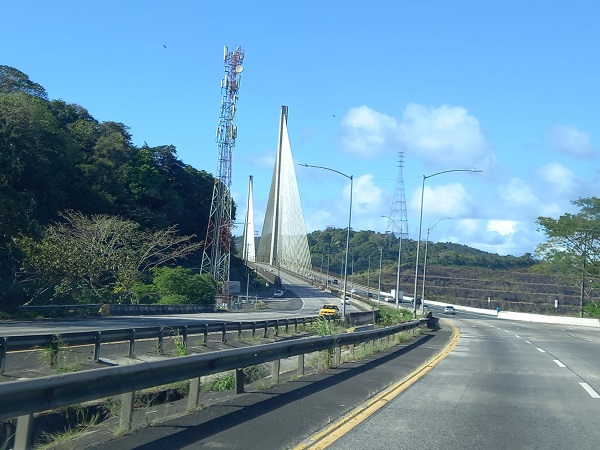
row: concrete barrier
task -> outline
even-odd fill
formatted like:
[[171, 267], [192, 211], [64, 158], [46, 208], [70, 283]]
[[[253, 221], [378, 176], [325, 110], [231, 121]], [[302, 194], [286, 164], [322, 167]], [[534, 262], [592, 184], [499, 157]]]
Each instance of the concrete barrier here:
[[524, 321], [539, 323], [562, 324], [567, 325], [592, 327], [600, 328], [600, 319], [583, 318], [560, 316], [551, 316], [505, 311], [500, 311], [498, 314], [498, 318], [504, 319]]
[[563, 324], [566, 325], [593, 327], [600, 328], [600, 319], [571, 317], [565, 316], [552, 316], [537, 314], [503, 311], [498, 312], [492, 309], [482, 309], [462, 306], [460, 305], [453, 305], [449, 303], [438, 302], [426, 300], [427, 304], [442, 306], [451, 305], [458, 311], [465, 311], [495, 316], [500, 319], [523, 321], [535, 323]]

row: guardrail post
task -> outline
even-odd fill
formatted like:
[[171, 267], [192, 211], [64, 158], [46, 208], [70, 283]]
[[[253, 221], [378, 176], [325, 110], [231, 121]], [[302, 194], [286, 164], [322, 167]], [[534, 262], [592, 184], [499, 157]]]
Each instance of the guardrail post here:
[[129, 358], [134, 358], [135, 354], [135, 329], [131, 329], [130, 332], [129, 351], [129, 355], [128, 353]]
[[351, 355], [354, 355], [355, 348], [355, 344], [350, 344], [349, 347], [349, 351]]
[[222, 330], [221, 343], [225, 343], [226, 341], [227, 325], [224, 321], [222, 324]]
[[272, 363], [272, 371], [271, 376], [272, 384], [277, 384], [279, 383], [280, 373], [280, 360], [278, 359], [279, 360], [274, 360]]
[[98, 362], [100, 357], [101, 337], [101, 333], [102, 332], [98, 331], [95, 333], [94, 340], [94, 351], [93, 358], [94, 362]]
[[335, 365], [339, 365], [341, 362], [341, 348], [340, 346], [336, 346], [334, 350], [334, 361]]
[[121, 430], [128, 430], [131, 428], [134, 405], [134, 392], [132, 391], [121, 395], [121, 404], [120, 425]]
[[279, 319], [276, 319], [275, 322], [274, 332], [274, 336], [279, 336]]
[[242, 322], [238, 322], [238, 340], [241, 340], [242, 336]]
[[198, 408], [199, 404], [201, 389], [201, 377], [197, 377], [189, 380], [189, 386], [188, 401], [187, 410], [195, 410]]
[[26, 415], [20, 416], [17, 418], [17, 422], [15, 438], [14, 445], [14, 450], [29, 450], [32, 448], [31, 443], [31, 434], [33, 422], [33, 414], [28, 414]]
[[208, 345], [208, 325], [206, 324], [204, 325], [203, 336], [203, 345], [206, 346]]
[[298, 331], [298, 318], [294, 318], [294, 332], [297, 333]]
[[268, 321], [265, 321], [264, 333], [263, 337], [266, 338], [267, 338], [268, 334]]
[[236, 394], [240, 394], [244, 393], [244, 374], [243, 369], [235, 369], [235, 392]]
[[184, 325], [181, 330], [182, 342], [184, 349], [188, 350], [187, 349], [188, 333], [188, 329], [187, 325]]
[[163, 344], [164, 338], [164, 328], [161, 327], [159, 330], [158, 335], [158, 354], [160, 355], [164, 354], [164, 348]]
[[256, 337], [255, 336], [256, 330], [256, 322], [252, 322], [252, 338]]
[[285, 333], [288, 334], [289, 332], [289, 319], [285, 319]]
[[7, 345], [6, 338], [4, 337], [0, 337], [0, 375], [4, 375], [5, 365], [6, 356], [7, 350]]
[[305, 370], [304, 364], [305, 358], [305, 354], [302, 354], [298, 355], [298, 362], [297, 375], [300, 376], [304, 376]]

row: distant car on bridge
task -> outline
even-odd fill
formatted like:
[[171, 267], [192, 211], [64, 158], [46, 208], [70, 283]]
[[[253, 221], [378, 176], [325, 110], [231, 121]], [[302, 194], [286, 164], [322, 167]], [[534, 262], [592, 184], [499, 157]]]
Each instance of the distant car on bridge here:
[[443, 313], [446, 314], [455, 314], [455, 310], [453, 306], [447, 305], [449, 306], [445, 306], [444, 309]]

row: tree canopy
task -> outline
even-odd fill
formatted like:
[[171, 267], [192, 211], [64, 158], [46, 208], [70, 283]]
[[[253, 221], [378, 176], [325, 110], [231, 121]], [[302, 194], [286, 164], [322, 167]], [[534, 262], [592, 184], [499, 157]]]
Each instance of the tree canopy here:
[[25, 255], [24, 266], [31, 275], [27, 281], [33, 299], [40, 293], [50, 291], [57, 297], [66, 297], [82, 303], [107, 302], [136, 303], [136, 298], [133, 294], [132, 287], [147, 280], [152, 269], [182, 259], [201, 248], [201, 242], [191, 242], [191, 236], [180, 236], [174, 226], [158, 230], [144, 230], [135, 222], [104, 215], [86, 216], [79, 212], [68, 211], [60, 215], [65, 220], [46, 226], [39, 242], [27, 237], [21, 241], [21, 249]]
[[[118, 122], [99, 122], [82, 106], [59, 100], [48, 100], [45, 89], [18, 70], [8, 66], [0, 66], [0, 304], [24, 302], [25, 296], [18, 283], [24, 257], [23, 248], [16, 244], [27, 237], [33, 242], [42, 242], [46, 232], [56, 231], [59, 223], [68, 223], [64, 212], [73, 211], [88, 217], [101, 216], [139, 226], [140, 232], [155, 232], [159, 230], [177, 230], [177, 235], [190, 236], [190, 242], [198, 244], [205, 235], [215, 179], [209, 172], [196, 169], [178, 159], [173, 145], [135, 146], [128, 126]], [[187, 267], [199, 266], [200, 254], [190, 253], [180, 262]]]
[[[588, 197], [572, 201], [572, 204], [580, 208], [577, 214], [565, 213], [557, 219], [546, 217], [539, 217], [537, 222], [547, 236], [547, 241], [537, 247], [536, 252], [542, 261], [535, 269], [541, 272], [559, 274], [568, 284], [581, 286], [582, 300], [582, 309], [585, 297], [591, 299], [591, 290], [600, 286], [600, 199], [596, 197]], [[597, 309], [597, 304], [593, 301], [591, 307]]]

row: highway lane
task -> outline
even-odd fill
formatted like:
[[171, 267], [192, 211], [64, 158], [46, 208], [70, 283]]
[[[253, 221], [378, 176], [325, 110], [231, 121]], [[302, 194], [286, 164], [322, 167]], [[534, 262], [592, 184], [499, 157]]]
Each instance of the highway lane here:
[[[177, 315], [149, 316], [130, 316], [76, 319], [59, 319], [0, 321], [0, 336], [9, 336], [43, 334], [114, 329], [128, 329], [138, 327], [167, 326], [175, 327], [195, 323], [204, 323], [230, 321], [257, 321], [269, 319], [313, 316], [317, 315], [320, 307], [325, 303], [334, 303], [340, 305], [340, 299], [332, 294], [324, 292], [308, 284], [304, 279], [281, 272], [283, 286], [286, 291], [284, 298], [276, 299], [271, 297], [261, 298], [271, 307], [266, 310], [257, 310], [251, 309], [226, 312]], [[346, 305], [346, 311], [359, 311], [354, 306]]]
[[473, 315], [460, 313], [447, 319], [459, 328], [461, 336], [456, 348], [427, 375], [376, 413], [328, 447], [332, 449], [354, 449], [358, 448], [381, 449], [399, 448], [408, 449], [531, 449], [596, 448], [600, 439], [600, 429], [597, 425], [597, 417], [600, 406], [600, 365], [600, 329], [507, 321], [489, 317], [473, 321]]

